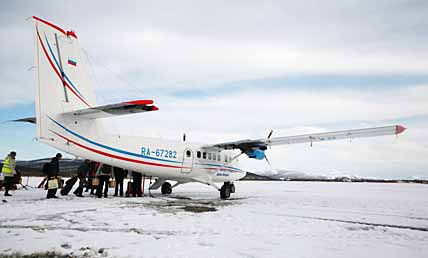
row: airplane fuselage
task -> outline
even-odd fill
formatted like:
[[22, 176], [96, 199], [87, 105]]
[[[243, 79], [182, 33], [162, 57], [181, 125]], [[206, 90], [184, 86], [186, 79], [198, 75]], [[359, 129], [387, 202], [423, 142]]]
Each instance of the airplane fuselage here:
[[238, 159], [232, 159], [237, 154], [233, 151], [226, 150], [220, 151], [209, 151], [203, 148], [206, 144], [183, 142], [144, 137], [133, 136], [111, 135], [89, 134], [92, 130], [82, 130], [85, 126], [68, 123], [68, 126], [61, 123], [50, 117], [50, 123], [52, 127], [51, 131], [63, 140], [59, 141], [53, 141], [42, 139], [39, 140], [73, 155], [96, 161], [102, 163], [142, 173], [144, 175], [173, 180], [180, 182], [190, 182], [194, 181], [208, 184], [224, 182], [232, 182], [243, 178], [247, 173], [238, 167]]

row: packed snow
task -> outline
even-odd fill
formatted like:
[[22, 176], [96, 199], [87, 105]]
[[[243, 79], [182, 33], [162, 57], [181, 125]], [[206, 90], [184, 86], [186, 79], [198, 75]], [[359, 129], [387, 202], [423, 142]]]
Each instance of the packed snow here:
[[[146, 187], [146, 198], [113, 197], [111, 188], [109, 198], [95, 198], [87, 193], [85, 198], [75, 197], [72, 193], [59, 199], [45, 199], [46, 191], [30, 187], [12, 192], [13, 197], [2, 197], [0, 220], [0, 253], [8, 255], [16, 253], [27, 254], [49, 251], [85, 257], [373, 257], [428, 257], [428, 186], [419, 184], [324, 183], [318, 182], [257, 182], [244, 181], [236, 183], [237, 192], [228, 200], [220, 200], [218, 192], [211, 187], [192, 183], [177, 187], [171, 196], [166, 197], [155, 191], [149, 197]], [[40, 182], [41, 178], [32, 178], [28, 184], [35, 186]]]

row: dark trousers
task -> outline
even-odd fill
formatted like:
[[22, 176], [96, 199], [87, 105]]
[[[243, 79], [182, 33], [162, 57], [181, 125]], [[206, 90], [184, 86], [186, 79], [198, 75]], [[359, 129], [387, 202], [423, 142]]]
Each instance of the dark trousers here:
[[133, 194], [134, 198], [136, 196], [141, 197], [142, 195], [142, 176], [140, 176], [141, 174], [137, 176], [134, 176], [133, 179]]
[[13, 177], [6, 176], [5, 175], [3, 184], [5, 188], [5, 195], [7, 195], [9, 190], [11, 190], [13, 183], [13, 181], [14, 177]]
[[85, 184], [86, 178], [79, 178], [79, 184], [78, 188], [74, 191], [74, 194], [80, 196], [82, 195], [84, 186]]
[[115, 190], [115, 194], [113, 195], [117, 196], [119, 191], [121, 197], [122, 195], [123, 197], [123, 183], [124, 179], [122, 178], [115, 178], [116, 183]]
[[96, 194], [94, 192], [96, 187], [97, 188], [99, 187], [97, 186], [98, 187], [93, 186], [92, 182], [93, 178], [88, 178], [88, 179], [85, 192], [88, 192], [90, 188], [90, 194], [92, 195]]
[[47, 198], [55, 198], [56, 196], [57, 189], [48, 189], [47, 194]]
[[[48, 189], [47, 193], [47, 197], [48, 199], [51, 198], [57, 198], [56, 196], [57, 188], [55, 189]], [[46, 187], [47, 187], [49, 180], [53, 180], [54, 178], [56, 181], [55, 177], [50, 177], [52, 178], [48, 178], [46, 182]]]
[[97, 195], [100, 199], [102, 197], [103, 191], [103, 185], [104, 187], [104, 197], [107, 198], [108, 194], [109, 185], [108, 185], [110, 177], [102, 175], [103, 176], [98, 176], [100, 182], [99, 183], [97, 190]]
[[92, 190], [92, 178], [87, 178], [87, 180], [85, 192], [88, 192], [91, 188]]

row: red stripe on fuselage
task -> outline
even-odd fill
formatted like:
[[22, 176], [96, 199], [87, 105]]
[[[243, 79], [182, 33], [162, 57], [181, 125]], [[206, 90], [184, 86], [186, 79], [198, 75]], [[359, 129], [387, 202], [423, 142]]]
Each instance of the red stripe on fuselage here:
[[57, 135], [62, 138], [68, 142], [70, 142], [80, 147], [88, 150], [101, 155], [117, 159], [131, 162], [136, 163], [147, 165], [155, 166], [172, 168], [176, 168], [180, 169], [185, 167], [168, 165], [155, 163], [149, 162], [133, 159], [128, 158], [115, 155], [98, 150], [85, 146], [68, 138], [57, 133], [51, 130], [49, 130], [53, 133]]
[[38, 29], [36, 29], [37, 35], [43, 50], [50, 64], [59, 78], [70, 91], [83, 102], [89, 107], [91, 107], [87, 102], [78, 95], [62, 77], [50, 58], [48, 53], [44, 45], [40, 35]]

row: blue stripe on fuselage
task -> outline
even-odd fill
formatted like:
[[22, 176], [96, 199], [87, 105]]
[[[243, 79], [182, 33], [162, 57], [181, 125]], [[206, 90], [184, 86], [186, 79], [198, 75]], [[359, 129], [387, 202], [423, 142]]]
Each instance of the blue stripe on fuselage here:
[[222, 168], [226, 168], [236, 170], [240, 172], [244, 172], [243, 170], [233, 167], [228, 166], [224, 166], [220, 164], [216, 164], [202, 163], [194, 163], [198, 165], [212, 166]]
[[62, 128], [69, 133], [87, 142], [102, 148], [110, 150], [116, 152], [136, 157], [149, 159], [154, 160], [167, 162], [174, 163], [183, 163], [181, 162], [176, 161], [161, 159], [143, 155], [136, 153], [129, 152], [124, 150], [117, 149], [112, 147], [101, 144], [84, 137], [68, 129], [50, 117], [48, 116], [49, 119]]

